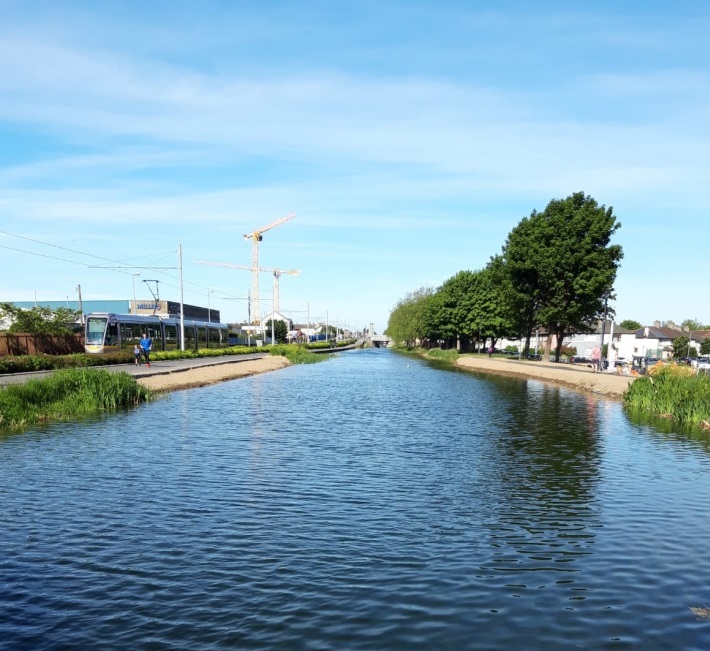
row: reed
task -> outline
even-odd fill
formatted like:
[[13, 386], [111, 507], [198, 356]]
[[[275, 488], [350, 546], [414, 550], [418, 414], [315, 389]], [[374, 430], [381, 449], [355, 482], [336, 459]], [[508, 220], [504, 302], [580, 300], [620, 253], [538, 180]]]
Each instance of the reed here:
[[115, 373], [100, 369], [67, 369], [58, 371], [45, 378], [33, 380], [0, 388], [0, 429], [16, 429], [39, 423], [61, 420], [129, 407], [152, 398], [152, 392], [136, 382], [129, 374], [121, 372]]
[[323, 361], [329, 357], [328, 353], [322, 354], [318, 354], [310, 351], [301, 345], [295, 344], [278, 344], [270, 347], [270, 353], [275, 356], [282, 356], [287, 358], [292, 364], [308, 364]]
[[672, 365], [658, 369], [654, 374], [641, 377], [630, 384], [623, 397], [623, 402], [626, 408], [672, 418], [684, 424], [706, 426], [710, 425], [710, 376], [703, 374], [688, 374], [685, 369], [676, 369]]

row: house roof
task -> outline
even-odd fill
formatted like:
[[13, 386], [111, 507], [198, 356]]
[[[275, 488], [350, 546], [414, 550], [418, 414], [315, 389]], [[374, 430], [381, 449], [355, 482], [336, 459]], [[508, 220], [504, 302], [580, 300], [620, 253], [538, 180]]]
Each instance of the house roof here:
[[697, 341], [701, 341], [710, 337], [710, 330], [693, 330], [688, 333], [690, 339]]
[[656, 339], [660, 340], [664, 339], [669, 340], [675, 339], [682, 336], [686, 336], [688, 334], [675, 328], [648, 326], [635, 330], [636, 338], [643, 339]]

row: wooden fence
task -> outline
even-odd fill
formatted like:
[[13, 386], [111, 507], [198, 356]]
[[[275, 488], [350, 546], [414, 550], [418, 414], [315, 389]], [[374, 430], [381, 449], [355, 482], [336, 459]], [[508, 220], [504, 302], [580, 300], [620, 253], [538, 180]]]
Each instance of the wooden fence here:
[[0, 333], [0, 356], [14, 356], [39, 354], [58, 355], [76, 353], [84, 352], [84, 337], [83, 333], [60, 335], [37, 335], [18, 333]]

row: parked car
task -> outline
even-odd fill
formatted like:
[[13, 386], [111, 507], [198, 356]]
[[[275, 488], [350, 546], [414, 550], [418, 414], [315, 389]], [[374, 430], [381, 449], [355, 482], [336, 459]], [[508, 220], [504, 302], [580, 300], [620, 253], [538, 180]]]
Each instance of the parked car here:
[[697, 360], [697, 366], [698, 372], [706, 372], [710, 371], [710, 358], [706, 357], [699, 357]]
[[585, 357], [577, 356], [573, 356], [571, 360], [571, 363], [576, 364], [590, 364], [592, 363], [591, 359]]

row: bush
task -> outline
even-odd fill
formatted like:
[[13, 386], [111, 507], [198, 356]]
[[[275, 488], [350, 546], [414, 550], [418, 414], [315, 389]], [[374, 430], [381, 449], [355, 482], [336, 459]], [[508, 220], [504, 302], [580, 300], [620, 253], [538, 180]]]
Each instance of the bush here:
[[624, 406], [631, 410], [641, 411], [673, 418], [679, 422], [694, 425], [699, 425], [705, 422], [710, 423], [710, 375], [696, 374], [690, 368], [671, 365], [649, 371], [648, 375], [639, 378], [630, 384], [623, 397]]
[[316, 363], [324, 360], [328, 358], [328, 354], [319, 354], [311, 351], [301, 345], [295, 344], [280, 344], [269, 347], [271, 355], [286, 357], [291, 363], [296, 364]]
[[426, 354], [428, 358], [445, 361], [453, 361], [457, 359], [459, 355], [456, 349], [452, 349], [444, 350], [436, 348], [428, 350]]

